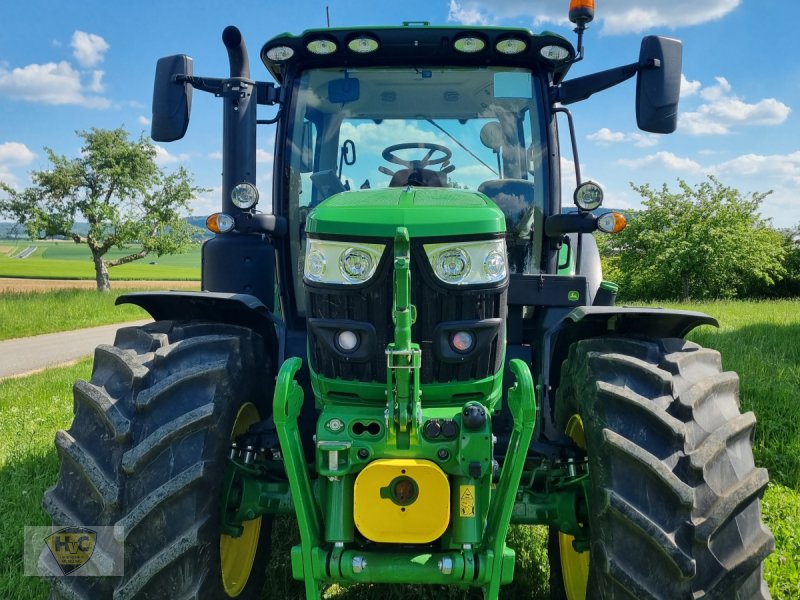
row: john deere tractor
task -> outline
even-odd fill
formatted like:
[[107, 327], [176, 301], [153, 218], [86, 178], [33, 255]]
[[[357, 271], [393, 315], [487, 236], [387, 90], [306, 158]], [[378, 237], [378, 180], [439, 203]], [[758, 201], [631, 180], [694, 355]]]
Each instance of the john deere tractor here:
[[[224, 106], [222, 207], [206, 224], [215, 235], [202, 248], [202, 292], [135, 293], [119, 299], [147, 309], [154, 323], [120, 330], [114, 345], [97, 347], [91, 381], [75, 383], [75, 422], [55, 437], [62, 465], [58, 481], [45, 495], [44, 506], [58, 526], [112, 526], [124, 559], [98, 546], [97, 556], [120, 566], [121, 576], [52, 576], [55, 598], [281, 598], [284, 582], [265, 582], [272, 518], [294, 514], [300, 542], [291, 549], [291, 570], [310, 600], [331, 584], [423, 584], [481, 588], [486, 598], [498, 598], [515, 573], [515, 551], [505, 544], [510, 523], [549, 526], [550, 589], [554, 598], [768, 598], [761, 565], [775, 543], [761, 521], [759, 501], [769, 478], [752, 460], [753, 413], [739, 414], [738, 376], [722, 370], [719, 354], [683, 339], [691, 329], [717, 321], [699, 312], [614, 306], [616, 285], [603, 279], [594, 231], [612, 234], [626, 225], [623, 215], [601, 210], [602, 189], [581, 178], [569, 105], [635, 76], [637, 125], [644, 131], [669, 134], [676, 126], [681, 68], [681, 42], [656, 36], [643, 38], [638, 61], [568, 80], [569, 67], [583, 58], [582, 35], [594, 13], [590, 0], [571, 5], [578, 45], [554, 33], [495, 27], [434, 26], [422, 21], [387, 27], [317, 29], [270, 38], [259, 54], [274, 83], [253, 80], [240, 30], [228, 26], [221, 36], [230, 58], [230, 78], [196, 77], [189, 56], [170, 56], [157, 61], [151, 137], [160, 143], [180, 139], [187, 131], [193, 90], [213, 93]], [[558, 115], [570, 135], [577, 179], [573, 207], [562, 209]], [[257, 127], [274, 124], [273, 177], [257, 176]], [[259, 119], [257, 106], [273, 107]]]

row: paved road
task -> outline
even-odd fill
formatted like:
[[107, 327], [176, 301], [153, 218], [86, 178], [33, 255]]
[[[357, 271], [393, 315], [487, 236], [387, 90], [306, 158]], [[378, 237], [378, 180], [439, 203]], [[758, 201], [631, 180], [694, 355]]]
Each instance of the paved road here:
[[56, 365], [72, 362], [86, 356], [92, 355], [97, 344], [112, 344], [116, 331], [119, 327], [147, 324], [150, 320], [138, 321], [42, 335], [0, 341], [0, 379], [32, 372]]

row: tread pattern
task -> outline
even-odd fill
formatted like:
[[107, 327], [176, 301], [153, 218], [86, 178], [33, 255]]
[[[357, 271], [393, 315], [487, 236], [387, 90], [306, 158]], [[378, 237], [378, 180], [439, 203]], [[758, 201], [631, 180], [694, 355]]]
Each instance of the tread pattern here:
[[765, 469], [756, 468], [752, 459], [753, 413], [739, 413], [737, 374], [721, 371], [720, 353], [680, 339], [648, 339], [605, 337], [580, 341], [572, 346], [562, 369], [562, 383], [556, 394], [555, 421], [562, 429], [573, 414], [580, 414], [584, 424], [592, 488], [590, 500], [591, 556], [588, 596], [595, 598], [655, 598], [683, 599], [714, 598], [770, 598], [762, 576], [763, 560], [774, 548], [774, 539], [761, 521], [759, 501], [769, 480]]
[[[181, 598], [215, 598], [223, 596], [219, 571], [219, 494], [233, 421], [239, 406], [246, 401], [254, 402], [265, 417], [269, 413], [271, 394], [270, 366], [260, 336], [247, 329], [221, 324], [189, 322], [157, 322], [146, 326], [120, 329], [114, 344], [97, 347], [91, 382], [79, 381], [74, 385], [75, 417], [70, 430], [57, 432], [55, 441], [62, 463], [57, 484], [46, 492], [42, 505], [56, 524], [113, 525], [116, 541], [125, 543], [124, 577], [51, 577], [54, 598], [92, 598], [139, 599], [168, 597]], [[253, 581], [238, 598], [246, 599], [260, 592], [264, 564], [254, 572]], [[270, 528], [263, 526], [264, 541]]]

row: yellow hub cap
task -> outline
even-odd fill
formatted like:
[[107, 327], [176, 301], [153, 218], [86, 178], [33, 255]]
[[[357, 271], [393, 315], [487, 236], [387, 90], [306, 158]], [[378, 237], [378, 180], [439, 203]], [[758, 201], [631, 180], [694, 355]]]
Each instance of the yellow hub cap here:
[[[579, 553], [575, 551], [572, 544], [575, 537], [559, 532], [559, 547], [563, 581], [568, 600], [584, 600], [586, 596], [589, 568], [590, 552]], [[586, 445], [583, 424], [579, 415], [573, 415], [568, 421], [565, 432], [579, 447], [585, 449]]]
[[[258, 544], [262, 517], [244, 522], [242, 535], [236, 538], [220, 534], [220, 550], [222, 579], [225, 592], [230, 597], [235, 597], [241, 594], [247, 583], [252, 569]], [[260, 421], [260, 416], [256, 407], [251, 403], [245, 403], [240, 408], [237, 414], [231, 434], [231, 441], [246, 431], [251, 425]]]

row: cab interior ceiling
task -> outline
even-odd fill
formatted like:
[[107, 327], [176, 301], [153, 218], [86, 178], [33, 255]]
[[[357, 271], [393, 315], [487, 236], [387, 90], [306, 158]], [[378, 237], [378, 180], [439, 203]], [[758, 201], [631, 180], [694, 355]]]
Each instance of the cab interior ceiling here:
[[[427, 117], [441, 119], [467, 120], [477, 118], [494, 118], [506, 113], [522, 113], [527, 109], [530, 99], [494, 98], [493, 71], [483, 71], [486, 77], [476, 78], [474, 70], [418, 68], [414, 71], [403, 69], [374, 69], [360, 78], [358, 69], [347, 70], [347, 77], [360, 79], [360, 95], [358, 100], [345, 103], [331, 103], [328, 98], [328, 85], [330, 81], [344, 76], [344, 70], [332, 71], [314, 79], [313, 99], [308, 103], [323, 113], [340, 113], [344, 119], [417, 119]], [[423, 72], [431, 74], [423, 77]]]

